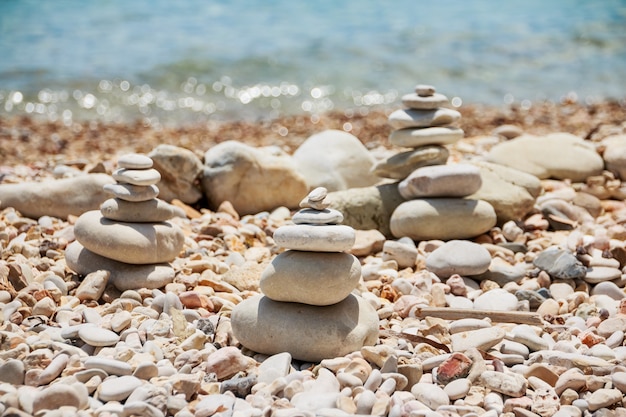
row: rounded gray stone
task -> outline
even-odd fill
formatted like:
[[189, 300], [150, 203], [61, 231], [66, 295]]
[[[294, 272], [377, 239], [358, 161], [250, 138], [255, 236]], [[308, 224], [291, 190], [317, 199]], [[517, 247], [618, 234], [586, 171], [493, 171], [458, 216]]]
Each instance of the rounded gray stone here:
[[288, 250], [275, 257], [262, 274], [260, 282], [260, 289], [266, 296], [275, 301], [294, 302], [321, 306], [334, 304], [346, 298], [358, 284], [361, 274], [361, 266], [357, 257], [346, 253], [309, 252]]
[[482, 183], [480, 169], [474, 165], [466, 164], [448, 164], [423, 167], [412, 172], [409, 176], [399, 183], [398, 188], [401, 195], [407, 200], [426, 197], [464, 197], [472, 194], [479, 190]]
[[426, 260], [426, 268], [441, 278], [447, 278], [454, 274], [458, 274], [462, 276], [469, 276], [481, 274], [487, 271], [491, 263], [491, 256], [488, 250], [479, 244], [470, 241], [462, 240], [450, 240], [429, 254]]
[[438, 109], [426, 110], [404, 109], [397, 110], [390, 114], [388, 120], [389, 125], [394, 129], [398, 129], [422, 127], [442, 126], [454, 123], [462, 117], [458, 111], [446, 108], [436, 108]]
[[151, 264], [171, 261], [178, 255], [184, 244], [184, 234], [178, 226], [168, 222], [162, 222], [153, 224], [145, 223], [120, 223], [104, 218], [99, 211], [90, 211], [80, 216], [76, 222], [74, 229], [75, 237], [84, 247], [97, 254], [118, 261], [133, 264]]
[[113, 195], [119, 199], [131, 202], [138, 202], [147, 201], [156, 198], [159, 193], [159, 188], [155, 185], [143, 186], [128, 184], [105, 184], [103, 190]]
[[405, 236], [417, 241], [438, 239], [445, 240], [473, 238], [488, 231], [496, 224], [497, 219], [493, 207], [487, 202], [480, 200], [448, 198], [426, 198], [417, 200], [406, 201], [398, 206], [391, 215], [390, 224], [391, 233], [398, 238]]
[[305, 251], [332, 252], [338, 252], [350, 250], [354, 244], [356, 236], [353, 228], [345, 225], [312, 225], [298, 224], [291, 226], [283, 226], [278, 228], [274, 233], [273, 237], [276, 244], [281, 247], [289, 249]]
[[328, 306], [314, 306], [297, 303], [287, 303], [274, 301], [264, 296], [254, 296], [246, 299], [232, 309], [231, 322], [234, 336], [247, 348], [253, 351], [270, 355], [288, 351], [295, 360], [318, 362], [324, 359], [335, 358], [359, 350], [364, 346], [374, 345], [378, 339], [379, 321], [377, 313], [371, 305], [360, 297], [351, 294], [341, 302]]
[[394, 179], [403, 179], [409, 176], [412, 172], [420, 167], [445, 164], [449, 156], [449, 152], [447, 148], [439, 145], [430, 145], [407, 151], [396, 154], [384, 160], [377, 162], [373, 169], [374, 174], [380, 177]]
[[323, 210], [319, 210], [307, 208], [300, 210], [292, 216], [292, 221], [296, 224], [312, 224], [316, 225], [333, 224], [340, 224], [343, 220], [343, 214], [337, 210], [328, 208]]
[[178, 207], [157, 198], [140, 202], [129, 202], [118, 198], [106, 200], [100, 207], [100, 211], [103, 216], [109, 220], [126, 222], [151, 223], [156, 223], [168, 220], [174, 217], [186, 217], [184, 211]]
[[119, 168], [113, 172], [113, 178], [120, 183], [142, 186], [148, 186], [157, 184], [161, 180], [161, 176], [158, 170], [152, 168], [148, 169], [133, 169]]
[[142, 288], [153, 289], [161, 288], [174, 281], [175, 271], [169, 264], [163, 263], [140, 265], [134, 265], [113, 260], [96, 254], [83, 247], [77, 240], [66, 247], [65, 256], [66, 264], [72, 270], [80, 275], [85, 276], [98, 270], [105, 270], [110, 271], [109, 283], [121, 291], [132, 289], [134, 290]]
[[146, 155], [142, 154], [134, 153], [129, 153], [120, 156], [117, 161], [118, 167], [122, 168], [131, 169], [148, 169], [152, 167], [153, 163], [152, 159]]
[[439, 93], [434, 93], [428, 96], [423, 96], [416, 93], [411, 93], [402, 96], [401, 100], [403, 105], [411, 109], [430, 110], [447, 105], [449, 102], [448, 98], [444, 95]]
[[557, 249], [549, 249], [543, 251], [537, 255], [533, 262], [535, 266], [545, 271], [554, 278], [567, 279], [573, 279], [584, 278], [587, 273], [587, 268], [571, 253], [565, 250]]

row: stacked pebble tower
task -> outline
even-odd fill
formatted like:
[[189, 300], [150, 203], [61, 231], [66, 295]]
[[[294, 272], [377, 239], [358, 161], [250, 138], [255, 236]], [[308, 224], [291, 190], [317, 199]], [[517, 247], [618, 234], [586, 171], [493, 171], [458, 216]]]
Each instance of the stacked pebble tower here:
[[301, 210], [293, 215], [294, 225], [283, 226], [277, 229], [273, 236], [276, 245], [286, 249], [275, 258], [262, 274], [260, 288], [264, 295], [247, 299], [233, 309], [231, 319], [234, 335], [247, 349], [266, 354], [288, 352], [296, 359], [315, 362], [344, 355], [376, 342], [378, 337], [378, 315], [371, 305], [352, 292], [357, 286], [361, 277], [361, 265], [356, 257], [345, 252], [354, 246], [355, 232], [353, 228], [340, 224], [343, 220], [342, 212], [329, 208], [325, 201], [327, 189], [320, 187], [313, 190], [300, 204]]
[[[452, 145], [464, 137], [464, 130], [450, 125], [461, 118], [459, 111], [443, 107], [449, 103], [447, 96], [436, 92], [434, 86], [424, 85], [417, 85], [414, 93], [402, 96], [402, 103], [406, 108], [394, 111], [387, 120], [393, 129], [389, 139], [392, 145], [412, 149], [397, 154], [380, 163], [373, 169], [378, 176], [399, 180], [398, 190], [402, 197], [408, 201], [397, 207], [390, 219], [391, 232], [396, 237], [409, 237], [415, 240], [442, 239], [459, 239], [473, 237], [489, 230], [494, 224], [495, 212], [488, 202], [477, 200], [472, 200], [465, 198], [480, 189], [482, 182], [479, 167], [469, 164], [446, 164], [449, 154], [446, 145]], [[447, 227], [444, 232], [439, 226], [441, 216], [446, 216], [447, 220], [459, 218], [468, 212], [475, 213], [475, 205], [479, 214], [471, 227]]]
[[152, 159], [142, 154], [126, 154], [118, 158], [118, 169], [114, 171], [113, 176], [117, 183], [104, 185], [102, 189], [115, 197], [105, 201], [98, 210], [89, 211], [81, 215], [77, 220], [74, 227], [75, 241], [66, 249], [66, 261], [69, 267], [79, 274], [85, 275], [99, 269], [109, 270], [111, 274], [109, 281], [120, 290], [141, 288], [158, 288], [172, 281], [174, 277], [174, 271], [168, 263], [178, 255], [184, 245], [184, 235], [180, 227], [168, 221], [175, 216], [184, 217], [184, 212], [179, 208], [157, 198], [159, 190], [156, 184], [161, 180], [160, 173], [152, 167], [153, 163]]

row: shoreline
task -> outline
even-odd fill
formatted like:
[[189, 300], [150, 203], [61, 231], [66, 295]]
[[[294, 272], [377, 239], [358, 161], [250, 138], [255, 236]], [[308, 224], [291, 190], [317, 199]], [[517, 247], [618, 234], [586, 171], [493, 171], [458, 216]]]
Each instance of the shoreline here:
[[[387, 123], [387, 115], [401, 106], [376, 108], [362, 110], [334, 111], [312, 116], [307, 114], [285, 116], [273, 120], [251, 121], [209, 121], [205, 123], [184, 123], [178, 126], [157, 128], [146, 126], [139, 120], [131, 123], [105, 123], [95, 120], [75, 122], [68, 126], [59, 121], [52, 122], [25, 115], [0, 117], [0, 153], [3, 157], [0, 164], [5, 169], [17, 165], [26, 165], [43, 168], [60, 163], [75, 163], [79, 161], [90, 163], [103, 162], [125, 152], [148, 152], [158, 145], [164, 143], [186, 148], [202, 156], [212, 145], [229, 140], [236, 140], [254, 146], [277, 145], [292, 154], [303, 141], [313, 134], [328, 129], [344, 130], [354, 135], [370, 149], [380, 146], [388, 148], [389, 144], [387, 138], [391, 130]], [[456, 108], [463, 116], [456, 125], [465, 131], [465, 138], [488, 135], [497, 127], [503, 125], [515, 125], [526, 133], [539, 135], [555, 132], [568, 132], [586, 139], [596, 140], [607, 135], [602, 132], [612, 126], [618, 126], [626, 120], [626, 105], [620, 101], [606, 101], [592, 104], [583, 104], [576, 102], [554, 103], [550, 102], [534, 103], [527, 108], [518, 103], [500, 106], [469, 104]]]

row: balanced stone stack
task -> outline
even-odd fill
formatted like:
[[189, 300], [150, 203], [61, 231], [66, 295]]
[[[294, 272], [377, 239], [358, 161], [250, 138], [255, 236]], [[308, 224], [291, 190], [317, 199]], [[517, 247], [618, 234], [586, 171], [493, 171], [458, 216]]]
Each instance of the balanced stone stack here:
[[479, 190], [482, 183], [479, 167], [468, 164], [446, 164], [449, 154], [446, 145], [452, 145], [464, 137], [464, 130], [450, 125], [462, 117], [458, 111], [444, 107], [449, 101], [445, 95], [436, 92], [434, 86], [418, 85], [414, 93], [403, 96], [402, 101], [407, 108], [395, 111], [389, 117], [389, 124], [395, 129], [390, 136], [390, 144], [411, 149], [397, 154], [378, 164], [374, 169], [375, 173], [382, 177], [399, 180], [398, 191], [406, 201], [398, 206], [391, 215], [390, 224], [391, 233], [396, 237], [409, 237], [415, 240], [440, 239], [444, 240], [470, 238], [484, 233], [496, 224], [496, 214], [492, 206], [486, 201], [465, 198]]
[[119, 168], [112, 174], [117, 184], [105, 184], [102, 189], [115, 197], [103, 202], [100, 209], [86, 212], [79, 217], [74, 226], [75, 241], [66, 250], [66, 262], [71, 269], [82, 276], [98, 270], [106, 270], [110, 272], [109, 282], [120, 290], [143, 288], [159, 288], [173, 281], [174, 277], [174, 269], [168, 264], [180, 253], [184, 243], [184, 235], [181, 229], [169, 220], [176, 216], [185, 217], [184, 212], [179, 208], [157, 198], [159, 190], [156, 184], [160, 181], [160, 173], [152, 167], [153, 159], [141, 154], [126, 154], [117, 159]]
[[269, 355], [284, 352], [299, 360], [315, 362], [344, 355], [376, 342], [378, 338], [378, 316], [373, 307], [358, 295], [352, 294], [361, 277], [360, 261], [354, 256], [345, 252], [353, 247], [356, 232], [351, 227], [339, 224], [343, 221], [342, 213], [329, 207], [324, 201], [327, 189], [320, 187], [313, 190], [300, 204], [301, 209], [293, 217], [294, 225], [283, 226], [277, 229], [273, 236], [276, 244], [287, 250], [278, 255], [264, 271], [259, 285], [263, 294], [246, 299], [233, 309], [231, 317], [233, 333], [242, 345], [253, 351]]

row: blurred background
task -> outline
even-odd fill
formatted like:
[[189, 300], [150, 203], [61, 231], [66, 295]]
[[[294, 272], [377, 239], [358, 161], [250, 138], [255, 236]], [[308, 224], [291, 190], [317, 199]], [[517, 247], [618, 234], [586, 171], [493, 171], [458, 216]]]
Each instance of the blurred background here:
[[314, 115], [332, 110], [367, 112], [372, 107], [399, 105], [401, 95], [412, 91], [416, 83], [432, 84], [459, 105], [470, 103], [531, 106], [535, 101], [576, 101], [587, 103], [611, 99], [623, 101], [626, 96], [626, 2], [621, 0], [578, 1], [512, 0], [504, 2], [447, 0], [432, 2], [409, 0], [321, 0], [306, 2], [287, 0], [254, 1], [250, 0], [208, 1], [134, 0], [72, 1], [1, 0], [0, 5], [0, 116], [24, 114], [60, 121], [95, 119], [108, 122], [127, 122], [140, 119], [147, 124], [176, 124], [214, 120], [260, 120], [302, 113]]

